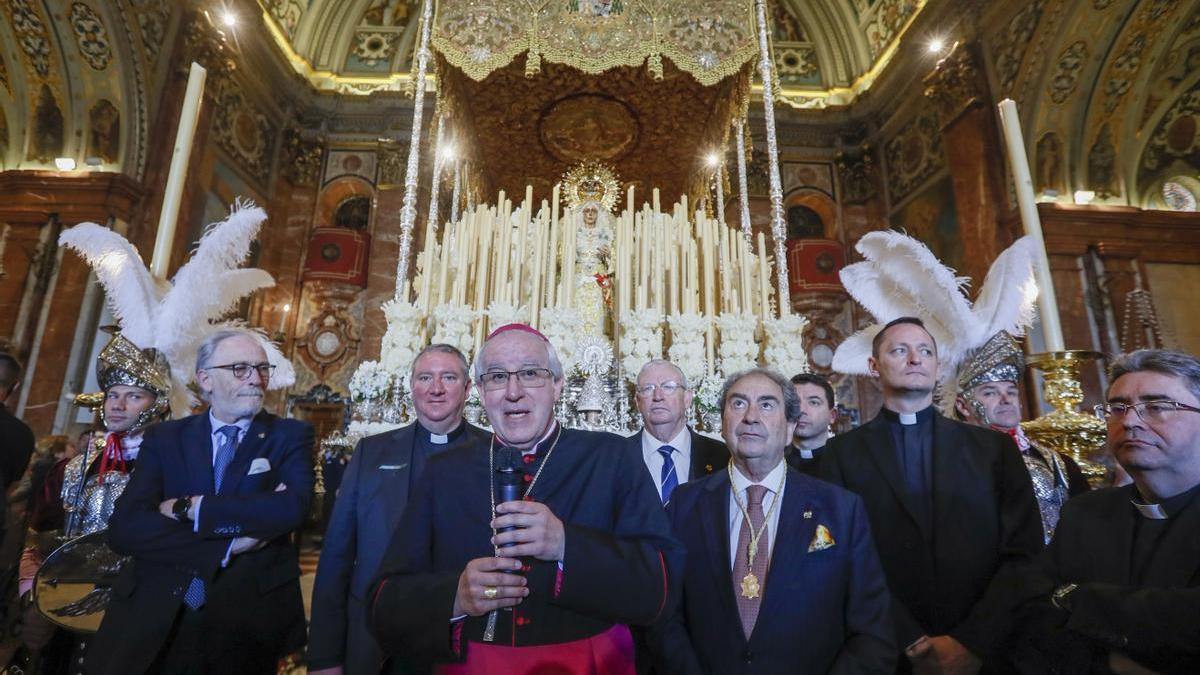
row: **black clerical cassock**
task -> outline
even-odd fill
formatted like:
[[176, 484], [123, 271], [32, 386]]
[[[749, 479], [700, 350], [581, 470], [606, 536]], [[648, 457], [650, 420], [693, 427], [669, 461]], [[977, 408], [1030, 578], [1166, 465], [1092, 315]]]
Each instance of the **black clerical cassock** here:
[[[490, 439], [431, 457], [405, 515], [393, 537], [370, 601], [369, 621], [383, 649], [415, 663], [465, 663], [469, 667], [497, 647], [534, 647], [542, 649], [516, 650], [518, 659], [535, 655], [542, 665], [569, 664], [579, 651], [597, 648], [588, 641], [603, 640], [602, 650], [616, 645], [623, 654], [632, 649], [625, 626], [650, 624], [669, 611], [678, 593], [676, 575], [682, 564], [682, 547], [671, 536], [668, 521], [638, 452], [629, 451], [622, 439], [612, 434], [564, 429], [556, 442], [552, 431], [521, 464], [525, 485], [533, 485], [526, 498], [543, 503], [564, 523], [565, 553], [563, 561], [523, 560], [530, 595], [510, 611], [498, 611], [490, 640], [485, 639], [488, 615], [457, 620], [451, 616], [460, 575], [469, 560], [492, 555]], [[597, 664], [598, 672], [622, 672], [630, 664]]]
[[1131, 661], [1156, 673], [1200, 673], [1200, 485], [1156, 504], [1142, 503], [1133, 485], [1095, 491], [1072, 498], [1065, 504], [1054, 538], [1040, 561], [1038, 579], [1027, 586], [1039, 597], [1026, 608], [1022, 629], [1027, 633], [1014, 644], [1030, 644], [1039, 653], [1021, 658], [1032, 665], [1028, 672], [1107, 672], [1113, 659]]

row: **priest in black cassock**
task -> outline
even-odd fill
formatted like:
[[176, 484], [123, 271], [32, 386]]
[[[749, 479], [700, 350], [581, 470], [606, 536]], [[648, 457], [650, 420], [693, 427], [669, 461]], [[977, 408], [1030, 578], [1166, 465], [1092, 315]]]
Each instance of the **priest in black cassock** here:
[[1025, 660], [1026, 672], [1099, 673], [1200, 673], [1200, 359], [1178, 352], [1142, 349], [1119, 358], [1112, 366], [1107, 402], [1097, 409], [1107, 421], [1108, 445], [1134, 484], [1085, 493], [1066, 502], [1053, 540], [1041, 559], [1038, 582], [1029, 585], [1040, 595], [1026, 606], [1027, 644], [1037, 644], [1039, 654]]
[[[475, 378], [494, 435], [482, 442], [431, 457], [385, 556], [382, 575], [371, 590], [368, 621], [384, 650], [443, 674], [525, 673], [632, 674], [634, 669], [634, 651], [628, 625], [648, 625], [670, 612], [678, 590], [683, 548], [671, 537], [668, 521], [638, 453], [628, 450], [620, 436], [564, 429], [554, 419], [554, 407], [564, 384], [561, 364], [547, 339], [529, 326], [514, 324], [497, 329], [485, 342], [475, 360]], [[514, 475], [522, 499], [503, 501], [505, 486]]]
[[883, 391], [884, 405], [879, 415], [865, 425], [830, 439], [820, 465], [821, 477], [862, 496], [894, 602], [892, 606], [899, 645], [905, 648], [896, 672], [970, 674], [1010, 672], [1006, 639], [1012, 630], [1012, 611], [1019, 598], [1013, 591], [1043, 546], [1041, 522], [1029, 474], [1012, 439], [1001, 433], [950, 420], [937, 413], [932, 404], [939, 363], [936, 341], [919, 318], [902, 316], [886, 324], [875, 336], [868, 365]]

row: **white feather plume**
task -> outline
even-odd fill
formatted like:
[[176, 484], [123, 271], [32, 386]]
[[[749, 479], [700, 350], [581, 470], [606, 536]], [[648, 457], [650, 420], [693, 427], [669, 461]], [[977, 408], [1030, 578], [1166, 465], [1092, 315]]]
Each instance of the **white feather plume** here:
[[1032, 321], [1036, 288], [1032, 278], [1036, 242], [1024, 236], [999, 255], [989, 271], [974, 306], [965, 292], [969, 279], [956, 276], [954, 271], [940, 262], [924, 244], [909, 236], [892, 231], [878, 231], [865, 234], [856, 247], [866, 260], [845, 267], [840, 274], [843, 284], [851, 295], [873, 316], [877, 323], [852, 335], [835, 350], [832, 366], [835, 371], [859, 375], [868, 374], [867, 359], [871, 354], [871, 341], [885, 323], [902, 316], [920, 317], [938, 344], [939, 379], [949, 382], [964, 358], [1002, 329], [1019, 336]]
[[[208, 333], [208, 323], [221, 317], [242, 297], [262, 286], [263, 277], [270, 278], [265, 272], [249, 273], [249, 279], [256, 279], [259, 285], [239, 283], [247, 278], [246, 271], [238, 269], [248, 256], [251, 244], [267, 215], [261, 208], [239, 201], [234, 205], [228, 218], [207, 228], [192, 256], [176, 273], [172, 287], [162, 302], [155, 346], [164, 351], [169, 359], [180, 352], [181, 348], [194, 341], [198, 333]], [[224, 283], [231, 272], [235, 283]]]
[[[971, 305], [963, 291], [969, 279], [957, 276], [953, 270], [941, 263], [925, 244], [910, 236], [889, 230], [868, 233], [862, 237], [856, 247], [866, 260], [845, 267], [839, 275], [850, 294], [882, 325], [901, 316], [916, 316], [922, 318], [938, 345], [939, 362], [953, 367], [962, 356], [961, 339], [970, 331], [975, 320], [971, 311]], [[865, 360], [858, 358], [861, 344], [849, 343], [840, 359], [835, 350], [834, 369], [843, 372], [865, 373]], [[838, 364], [855, 370], [842, 371]], [[862, 365], [852, 367], [848, 362], [857, 364], [861, 359]], [[866, 354], [871, 354], [868, 343]]]
[[[207, 228], [192, 256], [178, 271], [171, 285], [155, 280], [132, 245], [121, 235], [93, 223], [84, 223], [64, 231], [59, 243], [79, 251], [94, 269], [126, 337], [142, 348], [153, 347], [162, 351], [171, 365], [173, 383], [171, 410], [176, 416], [188, 414], [195, 401], [187, 387], [194, 375], [196, 352], [203, 338], [217, 328], [243, 324], [239, 322], [213, 323], [234, 307], [239, 300], [259, 289], [275, 285], [272, 276], [261, 269], [240, 267], [248, 257], [251, 244], [267, 214], [252, 203], [239, 200], [232, 208], [228, 218]], [[278, 347], [260, 330], [252, 330], [275, 370], [269, 384], [270, 390], [287, 387], [295, 383], [295, 369]]]
[[999, 255], [989, 270], [973, 308], [975, 331], [967, 349], [976, 349], [1001, 330], [1019, 337], [1034, 321], [1037, 292], [1034, 270], [1037, 243], [1031, 236], [1023, 236]]
[[106, 292], [106, 298], [126, 337], [137, 345], [150, 345], [155, 332], [153, 313], [163, 294], [134, 247], [120, 234], [94, 223], [85, 222], [63, 231], [59, 238], [59, 244], [77, 251], [93, 269]]
[[870, 375], [868, 360], [872, 355], [872, 343], [875, 336], [882, 329], [883, 323], [878, 323], [855, 333], [841, 342], [836, 349], [831, 364], [832, 369], [837, 372], [854, 375]]

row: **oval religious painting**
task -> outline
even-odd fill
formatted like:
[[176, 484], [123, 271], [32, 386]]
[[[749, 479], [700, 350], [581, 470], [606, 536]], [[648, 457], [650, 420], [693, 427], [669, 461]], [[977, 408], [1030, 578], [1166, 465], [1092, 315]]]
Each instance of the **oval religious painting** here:
[[607, 96], [592, 94], [578, 94], [560, 100], [550, 105], [543, 114], [539, 123], [539, 134], [544, 147], [559, 160], [571, 164], [587, 160], [612, 161], [620, 158], [634, 148], [638, 135], [638, 124], [631, 110], [621, 101]]

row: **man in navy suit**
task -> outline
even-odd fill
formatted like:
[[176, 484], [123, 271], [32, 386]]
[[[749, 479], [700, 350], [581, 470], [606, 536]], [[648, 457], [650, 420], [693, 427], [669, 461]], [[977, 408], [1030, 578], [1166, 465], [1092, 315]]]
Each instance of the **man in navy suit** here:
[[327, 531], [314, 585], [310, 639], [307, 657], [310, 674], [377, 674], [384, 663], [384, 653], [366, 628], [366, 593], [378, 570], [388, 543], [403, 515], [412, 488], [420, 478], [426, 461], [433, 456], [484, 438], [484, 433], [466, 422], [462, 414], [471, 385], [466, 357], [457, 349], [444, 343], [427, 346], [414, 360], [410, 383], [418, 422], [403, 428], [364, 438], [359, 443], [347, 467]]
[[698, 434], [686, 425], [686, 411], [691, 408], [694, 395], [680, 369], [668, 360], [655, 359], [646, 363], [639, 372], [636, 382], [636, 405], [643, 419], [643, 430], [630, 437], [630, 445], [641, 453], [657, 492], [665, 505], [675, 487], [689, 480], [693, 480], [723, 469], [730, 459], [724, 443]]
[[312, 498], [312, 426], [261, 412], [264, 390], [273, 368], [254, 335], [244, 329], [226, 329], [208, 335], [198, 352], [196, 382], [210, 405], [208, 412], [150, 427], [143, 440], [137, 466], [110, 519], [108, 541], [115, 552], [132, 557], [114, 582], [111, 602], [87, 656], [86, 671], [95, 675], [151, 672], [274, 674], [279, 659], [303, 645], [305, 635], [297, 556], [288, 536], [302, 524]]
[[783, 458], [800, 414], [800, 401], [789, 381], [771, 370], [755, 369], [734, 375], [726, 382], [721, 397], [723, 435], [734, 459], [727, 469], [677, 488], [667, 510], [676, 536], [688, 549], [682, 600], [673, 617], [654, 629], [650, 639], [660, 671], [671, 673], [753, 673], [758, 674], [891, 673], [896, 659], [889, 595], [861, 499], [847, 491], [790, 469]]

